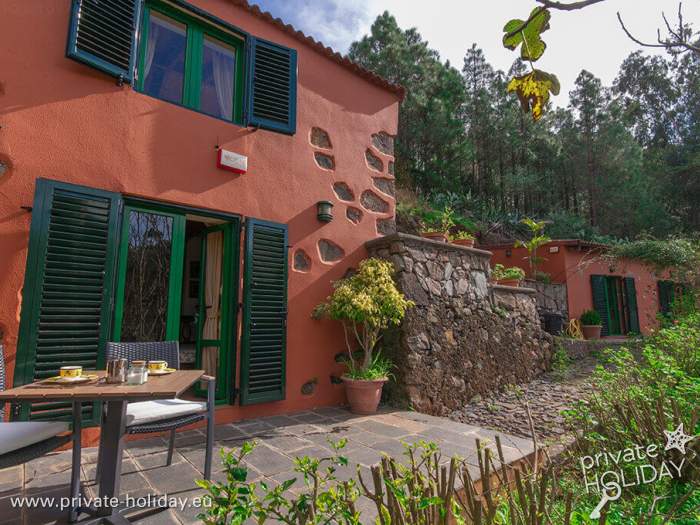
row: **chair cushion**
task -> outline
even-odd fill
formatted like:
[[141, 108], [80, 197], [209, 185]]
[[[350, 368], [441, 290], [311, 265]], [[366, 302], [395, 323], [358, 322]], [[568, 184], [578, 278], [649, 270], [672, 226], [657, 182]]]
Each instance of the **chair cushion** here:
[[202, 412], [207, 411], [207, 403], [180, 399], [166, 399], [131, 403], [127, 404], [127, 411], [126, 426], [140, 425]]
[[15, 451], [20, 449], [40, 442], [53, 437], [69, 430], [70, 427], [68, 422], [0, 422], [0, 455]]

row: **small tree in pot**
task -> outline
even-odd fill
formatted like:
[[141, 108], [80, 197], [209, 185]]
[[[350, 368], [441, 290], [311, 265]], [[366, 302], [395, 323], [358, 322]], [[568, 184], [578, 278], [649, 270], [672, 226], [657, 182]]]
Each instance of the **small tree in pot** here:
[[[392, 363], [374, 351], [386, 328], [399, 325], [409, 307], [415, 306], [413, 302], [406, 299], [396, 286], [393, 280], [394, 269], [392, 263], [376, 258], [370, 258], [361, 262], [355, 274], [334, 283], [334, 290], [327, 301], [317, 306], [313, 313], [315, 318], [325, 317], [342, 322], [348, 354], [347, 364], [348, 370], [342, 379], [346, 386], [347, 398], [354, 413], [367, 414], [376, 412], [384, 383], [388, 380]], [[356, 345], [359, 346], [360, 352], [355, 352]]]
[[580, 316], [581, 328], [585, 339], [599, 339], [602, 331], [602, 322], [600, 314], [595, 310], [587, 310]]

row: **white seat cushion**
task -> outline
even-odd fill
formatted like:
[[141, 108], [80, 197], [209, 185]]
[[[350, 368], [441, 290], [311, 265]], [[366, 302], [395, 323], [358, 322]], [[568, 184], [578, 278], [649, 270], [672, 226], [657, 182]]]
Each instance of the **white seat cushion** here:
[[127, 412], [126, 425], [131, 426], [145, 424], [206, 411], [207, 407], [206, 402], [191, 401], [180, 399], [166, 399], [164, 400], [159, 400], [129, 403], [127, 406]]
[[65, 422], [0, 422], [0, 455], [20, 449], [40, 442], [53, 437], [69, 430], [69, 423]]

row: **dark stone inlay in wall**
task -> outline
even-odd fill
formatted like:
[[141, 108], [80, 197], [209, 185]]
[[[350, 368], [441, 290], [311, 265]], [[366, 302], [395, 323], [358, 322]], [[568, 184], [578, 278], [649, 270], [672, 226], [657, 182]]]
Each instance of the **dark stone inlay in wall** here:
[[383, 172], [383, 163], [381, 159], [374, 154], [371, 150], [367, 149], [365, 154], [367, 163], [370, 168], [379, 172]]
[[376, 224], [377, 232], [382, 235], [389, 235], [397, 232], [396, 225], [394, 217], [386, 219], [377, 219]]
[[342, 182], [337, 182], [333, 184], [333, 189], [338, 198], [343, 201], [350, 202], [355, 201], [355, 196], [352, 190], [346, 183]]
[[293, 266], [294, 270], [301, 272], [308, 272], [311, 268], [312, 263], [311, 259], [307, 253], [304, 250], [300, 249], [294, 253]]
[[388, 164], [388, 172], [390, 175], [394, 175], [395, 173], [395, 165], [394, 161], [389, 161]]
[[361, 221], [363, 216], [363, 212], [359, 209], [354, 207], [348, 207], [346, 211], [346, 217], [353, 223], [358, 225]]
[[374, 177], [373, 180], [374, 186], [376, 187], [385, 194], [392, 196], [395, 196], [395, 184], [393, 180], [385, 178]]
[[318, 243], [319, 253], [322, 261], [327, 262], [335, 262], [343, 258], [345, 254], [344, 250], [338, 245], [332, 241], [325, 239], [321, 239]]
[[335, 164], [334, 157], [320, 152], [315, 152], [314, 155], [317, 164], [322, 168], [330, 170], [335, 170]]
[[310, 138], [311, 144], [317, 147], [327, 149], [332, 149], [332, 144], [329, 135], [326, 131], [322, 129], [314, 126], [311, 130], [311, 136]]
[[372, 135], [372, 143], [375, 148], [379, 151], [387, 155], [394, 156], [394, 137], [383, 131]]
[[378, 196], [377, 194], [370, 190], [366, 190], [362, 193], [360, 201], [363, 207], [368, 210], [379, 213], [387, 213], [390, 207], [388, 203]]

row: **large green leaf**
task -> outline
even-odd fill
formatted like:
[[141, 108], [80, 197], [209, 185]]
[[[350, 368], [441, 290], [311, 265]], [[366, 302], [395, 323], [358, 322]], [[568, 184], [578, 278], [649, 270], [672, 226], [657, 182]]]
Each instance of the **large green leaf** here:
[[516, 92], [524, 112], [532, 112], [533, 118], [536, 121], [541, 118], [545, 107], [550, 97], [550, 93], [554, 95], [558, 95], [560, 91], [560, 85], [559, 81], [555, 75], [539, 70], [535, 70], [525, 75], [513, 78], [508, 85], [508, 92]]
[[532, 11], [528, 20], [512, 19], [504, 27], [503, 45], [509, 49], [514, 50], [521, 44], [521, 59], [529, 61], [536, 61], [541, 57], [546, 49], [546, 43], [541, 39], [541, 34], [549, 28], [549, 23], [551, 16], [550, 11], [538, 7]]

